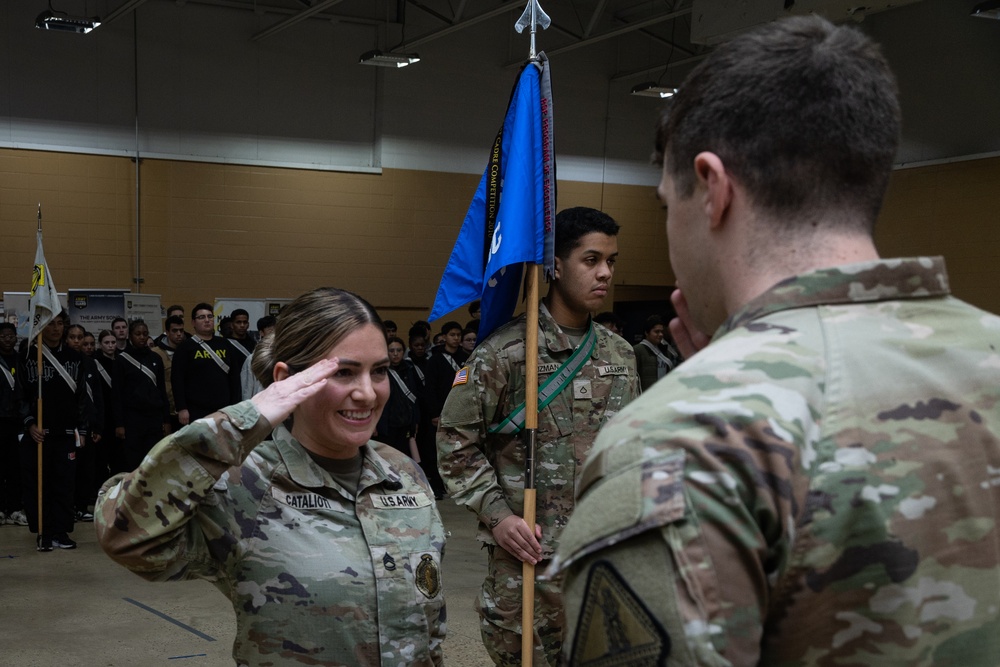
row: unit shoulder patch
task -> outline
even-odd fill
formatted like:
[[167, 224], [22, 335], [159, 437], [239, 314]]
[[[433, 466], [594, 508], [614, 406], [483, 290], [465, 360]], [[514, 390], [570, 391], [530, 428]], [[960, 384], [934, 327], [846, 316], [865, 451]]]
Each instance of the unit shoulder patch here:
[[571, 664], [581, 667], [652, 667], [665, 664], [670, 652], [670, 639], [662, 627], [610, 563], [602, 560], [592, 566], [589, 573], [572, 650]]

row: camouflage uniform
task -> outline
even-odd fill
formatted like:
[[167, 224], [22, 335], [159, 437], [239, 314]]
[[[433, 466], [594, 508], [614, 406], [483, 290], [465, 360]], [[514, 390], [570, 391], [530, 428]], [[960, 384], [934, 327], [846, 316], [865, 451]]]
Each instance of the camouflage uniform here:
[[784, 280], [734, 314], [715, 335], [712, 344], [672, 372], [604, 429], [584, 469], [579, 508], [566, 529], [551, 571], [564, 575], [570, 663], [586, 665], [604, 655], [608, 665], [995, 665], [1000, 659], [1000, 441], [1000, 319], [951, 297], [942, 259], [919, 258], [878, 261], [821, 270]]
[[356, 499], [313, 461], [283, 426], [274, 431], [274, 440], [258, 445], [271, 427], [248, 400], [196, 422], [158, 444], [135, 472], [110, 479], [102, 489], [97, 514], [99, 540], [106, 552], [120, 564], [149, 580], [208, 579], [231, 599], [238, 620], [233, 655], [239, 666], [287, 664], [402, 667], [440, 665], [445, 611], [439, 565], [444, 546], [443, 526], [423, 475], [412, 461], [375, 441], [362, 448], [364, 460]]
[[[459, 503], [477, 514], [480, 521], [480, 540], [490, 545], [489, 572], [478, 603], [484, 642], [497, 664], [520, 664], [521, 561], [496, 545], [490, 529], [512, 514], [523, 515], [524, 456], [518, 435], [487, 434], [487, 428], [500, 422], [524, 400], [525, 320], [523, 316], [499, 329], [479, 345], [467, 363], [468, 382], [454, 386], [442, 412], [438, 434], [439, 466], [451, 496]], [[590, 359], [576, 378], [590, 380], [590, 398], [575, 398], [572, 382], [538, 416], [536, 462], [537, 522], [542, 528], [542, 568], [554, 552], [559, 535], [573, 507], [578, 472], [600, 426], [639, 393], [633, 350], [625, 341], [596, 323], [597, 341]], [[558, 583], [539, 582], [536, 589], [535, 633], [535, 665], [556, 664], [561, 647], [563, 620]], [[571, 354], [574, 348], [543, 305], [540, 310], [539, 383], [553, 373]]]

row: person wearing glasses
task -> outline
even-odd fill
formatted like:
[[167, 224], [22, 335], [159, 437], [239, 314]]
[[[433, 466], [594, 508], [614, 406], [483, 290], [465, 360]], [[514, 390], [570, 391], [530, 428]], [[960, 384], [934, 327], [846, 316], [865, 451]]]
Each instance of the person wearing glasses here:
[[236, 363], [236, 356], [227, 340], [215, 332], [213, 307], [206, 303], [199, 303], [192, 310], [194, 335], [179, 346], [174, 356], [171, 371], [171, 382], [178, 421], [182, 426], [232, 404], [241, 398], [239, 379], [240, 364]]

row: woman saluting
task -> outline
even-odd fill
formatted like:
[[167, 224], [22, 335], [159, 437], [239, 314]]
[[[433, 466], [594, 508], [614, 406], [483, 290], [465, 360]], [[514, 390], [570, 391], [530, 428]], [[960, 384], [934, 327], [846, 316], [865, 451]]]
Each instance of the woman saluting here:
[[445, 613], [439, 572], [445, 533], [421, 469], [393, 448], [369, 440], [389, 393], [388, 357], [380, 320], [369, 303], [349, 292], [324, 287], [299, 297], [281, 314], [273, 334], [260, 343], [253, 366], [266, 389], [252, 398], [195, 422], [159, 443], [134, 472], [108, 480], [99, 499], [98, 532], [101, 545], [113, 559], [145, 578], [162, 581], [197, 578], [209, 579], [232, 601], [238, 622], [233, 656], [238, 665], [440, 665]]

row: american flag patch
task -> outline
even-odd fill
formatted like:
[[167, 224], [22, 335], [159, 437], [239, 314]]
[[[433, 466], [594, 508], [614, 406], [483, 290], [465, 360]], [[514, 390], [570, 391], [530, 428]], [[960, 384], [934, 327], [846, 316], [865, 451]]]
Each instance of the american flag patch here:
[[453, 382], [452, 387], [468, 383], [468, 379], [469, 367], [464, 367], [457, 372]]

